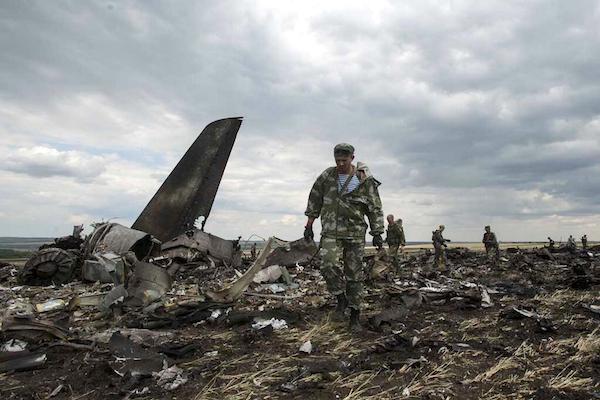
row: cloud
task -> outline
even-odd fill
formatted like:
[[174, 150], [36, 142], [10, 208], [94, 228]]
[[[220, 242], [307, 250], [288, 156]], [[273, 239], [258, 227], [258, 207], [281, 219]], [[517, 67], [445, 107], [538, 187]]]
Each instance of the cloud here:
[[455, 239], [479, 240], [481, 226], [492, 222], [501, 237], [543, 239], [550, 233], [557, 237], [566, 229], [600, 235], [600, 228], [585, 222], [600, 217], [596, 199], [600, 194], [600, 84], [596, 78], [600, 65], [600, 5], [590, 0], [570, 2], [462, 1], [422, 1], [396, 2], [375, 0], [370, 2], [348, 1], [285, 3], [277, 1], [245, 2], [224, 1], [189, 4], [92, 2], [72, 4], [5, 2], [0, 5], [0, 50], [5, 54], [0, 63], [0, 146], [8, 155], [0, 164], [4, 189], [2, 234], [50, 232], [70, 215], [96, 217], [122, 216], [126, 222], [133, 220], [202, 128], [212, 120], [230, 116], [246, 116], [206, 228], [225, 237], [254, 234], [292, 237], [301, 235], [307, 194], [315, 177], [331, 163], [331, 147], [341, 141], [354, 143], [359, 160], [367, 162], [382, 184], [380, 189], [386, 211], [403, 216], [409, 240], [427, 240], [433, 227], [444, 222]]
[[25, 174], [33, 177], [42, 178], [57, 176], [71, 177], [84, 182], [96, 178], [105, 171], [107, 163], [111, 161], [109, 158], [91, 155], [76, 151], [60, 151], [53, 148], [42, 146], [37, 146], [29, 148], [19, 148], [9, 154], [5, 159], [0, 166], [9, 171]]

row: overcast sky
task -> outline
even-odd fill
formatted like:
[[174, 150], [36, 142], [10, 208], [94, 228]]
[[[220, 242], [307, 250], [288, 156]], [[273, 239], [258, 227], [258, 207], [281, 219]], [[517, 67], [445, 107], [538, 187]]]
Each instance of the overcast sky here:
[[0, 2], [0, 203], [0, 236], [55, 236], [69, 233], [73, 224], [112, 219], [127, 225], [132, 223], [184, 152], [208, 123], [221, 117], [245, 117], [205, 230], [227, 238], [255, 234], [293, 239], [302, 236], [307, 195], [316, 176], [333, 163], [332, 148], [338, 141], [355, 144], [357, 160], [367, 163], [379, 181], [384, 211], [403, 218], [408, 240], [429, 240], [436, 224], [446, 224], [446, 236], [454, 240], [480, 240], [484, 224], [490, 224], [501, 240], [539, 240], [551, 235], [555, 240], [585, 233], [593, 240], [600, 239], [600, 8], [599, 1], [314, 1], [290, 2], [278, 1], [5, 1]]

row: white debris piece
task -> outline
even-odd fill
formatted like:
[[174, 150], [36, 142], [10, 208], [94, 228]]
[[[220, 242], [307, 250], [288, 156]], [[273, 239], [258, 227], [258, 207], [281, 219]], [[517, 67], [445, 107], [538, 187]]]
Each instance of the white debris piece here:
[[5, 352], [13, 352], [22, 351], [26, 349], [27, 343], [23, 341], [16, 339], [12, 339], [4, 343], [0, 349], [0, 351]]
[[269, 325], [271, 325], [275, 331], [276, 330], [287, 329], [288, 327], [287, 323], [285, 320], [281, 320], [274, 318], [272, 318], [268, 320], [260, 319], [255, 319], [255, 323], [251, 327], [255, 329], [260, 329], [264, 328]]
[[59, 299], [55, 299], [42, 303], [36, 304], [35, 308], [38, 313], [48, 312], [50, 311], [59, 310], [65, 308], [66, 304], [65, 300]]
[[493, 301], [492, 303], [491, 298], [487, 290], [484, 286], [480, 286], [481, 302], [481, 306], [484, 308], [488, 308], [493, 306]]
[[213, 321], [217, 319], [222, 315], [222, 310], [220, 309], [216, 309], [218, 310], [213, 310], [209, 318], [209, 320], [213, 320]]
[[157, 379], [157, 384], [166, 390], [171, 391], [176, 389], [182, 385], [187, 383], [188, 379], [183, 372], [184, 371], [176, 366], [171, 366], [173, 367], [165, 368], [159, 372], [155, 372], [151, 375]]
[[313, 349], [312, 344], [310, 340], [307, 340], [309, 341], [304, 342], [300, 348], [299, 347], [299, 351], [304, 353], [311, 354]]
[[594, 304], [586, 305], [585, 304], [582, 306], [592, 312], [597, 313], [595, 314], [600, 314], [600, 306], [598, 305], [592, 305]]
[[282, 275], [281, 269], [279, 265], [273, 265], [259, 271], [253, 278], [253, 282], [257, 283], [270, 282], [276, 282]]
[[284, 286], [286, 285], [273, 283], [273, 284], [268, 285], [266, 288], [274, 294], [279, 293], [285, 292], [286, 291], [286, 287]]

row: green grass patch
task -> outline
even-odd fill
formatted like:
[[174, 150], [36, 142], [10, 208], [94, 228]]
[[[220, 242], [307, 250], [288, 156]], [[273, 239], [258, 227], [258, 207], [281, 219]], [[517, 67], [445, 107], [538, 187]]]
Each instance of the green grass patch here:
[[24, 258], [28, 258], [32, 255], [32, 251], [25, 251], [9, 249], [0, 249], [0, 259], [13, 259]]

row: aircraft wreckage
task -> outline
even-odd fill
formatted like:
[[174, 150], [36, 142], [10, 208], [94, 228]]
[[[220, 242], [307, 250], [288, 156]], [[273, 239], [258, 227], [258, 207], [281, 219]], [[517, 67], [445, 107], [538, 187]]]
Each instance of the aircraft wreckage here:
[[303, 240], [288, 242], [270, 237], [257, 257], [241, 253], [245, 242], [220, 238], [193, 224], [199, 217], [206, 222], [242, 119], [230, 118], [209, 124], [174, 169], [131, 228], [112, 222], [99, 222], [85, 239], [81, 227], [75, 227], [73, 233], [44, 246], [23, 267], [0, 262], [0, 303], [3, 313], [0, 323], [0, 399], [95, 399], [173, 398], [184, 399], [329, 398], [477, 399], [481, 398], [582, 399], [598, 398], [600, 370], [600, 299], [600, 244], [583, 249], [503, 247], [497, 264], [491, 265], [484, 252], [457, 247], [447, 249], [447, 271], [430, 268], [434, 257], [429, 248], [414, 248], [402, 255], [396, 264], [382, 251], [364, 257], [367, 280], [364, 299], [367, 330], [357, 337], [331, 319], [332, 302], [322, 275], [314, 243]]
[[[130, 228], [114, 222], [105, 222], [93, 224], [94, 230], [85, 239], [81, 238], [82, 226], [76, 226], [72, 235], [55, 239], [55, 243], [45, 245], [28, 260], [18, 275], [20, 284], [33, 285], [65, 284], [75, 279], [92, 282], [115, 283], [115, 288], [99, 304], [105, 308], [110, 306], [110, 300], [123, 297], [133, 303], [148, 304], [163, 295], [171, 286], [171, 277], [181, 266], [203, 260], [213, 265], [222, 265], [234, 268], [241, 267], [242, 255], [239, 240], [227, 240], [203, 231], [208, 218], [238, 132], [242, 122], [242, 117], [217, 120], [207, 125], [177, 164]], [[299, 261], [306, 261], [316, 253], [316, 245], [302, 241], [288, 242], [275, 238], [271, 238], [253, 265], [240, 279], [223, 289], [207, 294], [215, 301], [228, 302], [237, 299], [260, 270], [271, 265], [294, 264]], [[195, 224], [199, 219], [202, 223], [198, 229]]]

